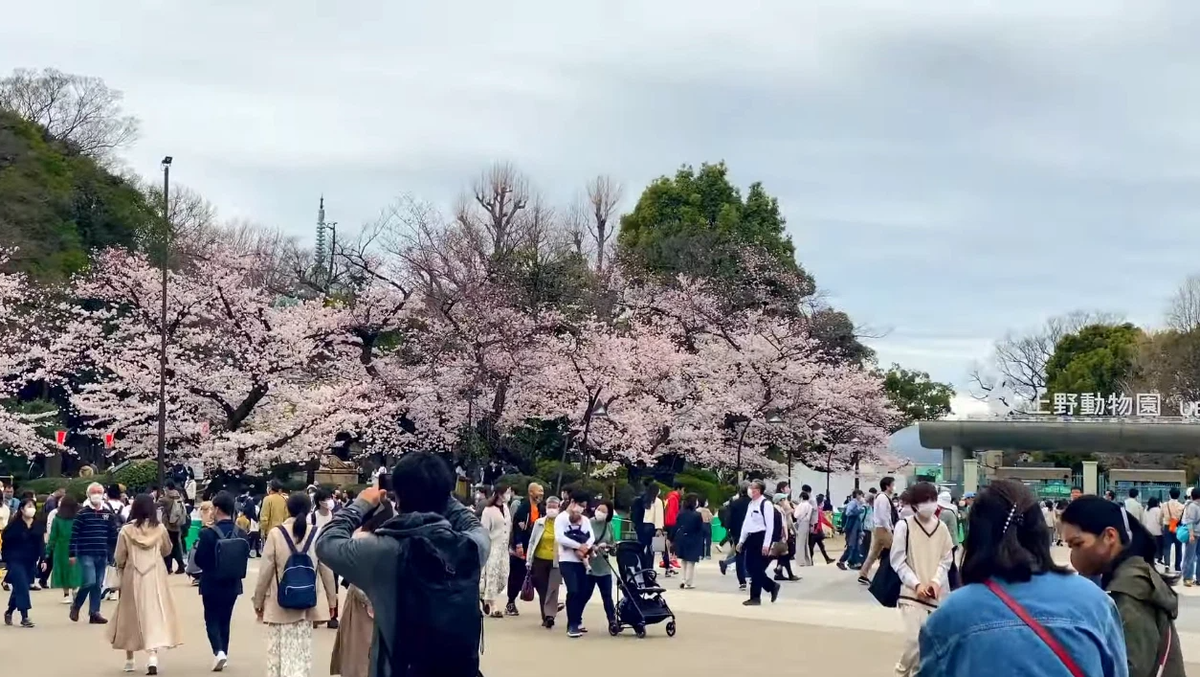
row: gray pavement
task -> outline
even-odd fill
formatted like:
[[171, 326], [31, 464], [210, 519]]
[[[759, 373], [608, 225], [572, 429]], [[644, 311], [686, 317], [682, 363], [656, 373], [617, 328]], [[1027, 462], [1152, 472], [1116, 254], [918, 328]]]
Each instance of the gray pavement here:
[[[636, 668], [641, 675], [664, 671], [692, 675], [723, 675], [743, 672], [746, 647], [782, 667], [784, 674], [888, 676], [901, 647], [900, 624], [896, 612], [878, 606], [855, 580], [855, 575], [824, 564], [797, 570], [803, 581], [787, 582], [778, 604], [745, 608], [733, 574], [721, 577], [714, 560], [699, 564], [695, 590], [678, 590], [678, 578], [667, 579], [667, 598], [678, 619], [678, 635], [668, 638], [662, 625], [651, 627], [645, 640], [636, 639], [629, 630], [617, 638], [607, 636], [598, 597], [590, 606], [586, 620], [593, 631], [579, 641], [566, 638], [562, 621], [554, 631], [541, 629], [530, 604], [524, 604], [522, 617], [487, 620], [483, 672], [487, 677], [535, 674], [548, 658], [575, 677], [622, 674]], [[8, 675], [119, 675], [124, 657], [106, 644], [102, 627], [70, 623], [57, 591], [33, 592], [35, 630], [0, 627], [0, 665]], [[172, 579], [186, 644], [162, 655], [160, 674], [193, 677], [208, 673], [211, 663], [198, 595], [180, 576]], [[243, 596], [235, 613], [229, 675], [264, 675], [263, 630], [255, 621], [249, 600]], [[1187, 613], [1180, 623], [1181, 640], [1191, 673], [1200, 674], [1200, 603], [1188, 592], [1183, 601]], [[314, 676], [325, 677], [335, 631], [316, 630]], [[861, 651], [868, 634], [872, 651]], [[251, 578], [258, 566], [252, 562]], [[103, 606], [110, 613], [112, 603]]]

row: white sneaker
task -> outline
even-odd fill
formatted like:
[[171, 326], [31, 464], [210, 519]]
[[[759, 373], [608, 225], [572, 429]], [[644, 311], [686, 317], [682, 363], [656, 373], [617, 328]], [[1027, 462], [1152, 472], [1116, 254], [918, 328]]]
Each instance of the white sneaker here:
[[124, 665], [123, 672], [127, 673], [131, 673], [135, 671], [135, 665], [133, 661], [126, 661]]
[[73, 594], [69, 593], [63, 597], [60, 604], [68, 605], [72, 604], [73, 600]]
[[157, 654], [151, 654], [148, 660], [147, 667], [147, 674], [152, 676], [158, 674], [157, 658]]
[[40, 582], [34, 581], [36, 582], [33, 582], [30, 588], [33, 591], [38, 591], [42, 590], [42, 585], [41, 587]]
[[215, 657], [212, 672], [221, 672], [227, 664], [228, 660], [225, 652], [218, 652]]

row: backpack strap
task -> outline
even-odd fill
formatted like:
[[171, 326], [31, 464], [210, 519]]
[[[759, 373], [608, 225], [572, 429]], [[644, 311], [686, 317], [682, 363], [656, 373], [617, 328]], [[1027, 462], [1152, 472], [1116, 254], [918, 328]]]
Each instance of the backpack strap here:
[[291, 536], [285, 526], [281, 525], [278, 528], [283, 535], [290, 551], [292, 555], [297, 554], [296, 546]]
[[993, 580], [987, 580], [986, 587], [997, 597], [1046, 644], [1070, 673], [1074, 677], [1085, 677], [1085, 673], [1081, 670], [1069, 653], [1057, 639], [1022, 606], [1014, 599], [998, 584]]

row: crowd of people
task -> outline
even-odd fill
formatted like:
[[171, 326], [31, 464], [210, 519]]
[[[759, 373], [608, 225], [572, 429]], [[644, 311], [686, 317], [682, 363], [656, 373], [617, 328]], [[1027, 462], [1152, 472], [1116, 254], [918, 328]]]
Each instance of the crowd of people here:
[[[182, 642], [170, 576], [184, 570], [196, 579], [216, 672], [230, 665], [231, 621], [253, 556], [262, 558], [248, 590], [255, 616], [266, 626], [266, 660], [270, 677], [299, 677], [312, 671], [314, 627], [337, 630], [330, 670], [346, 677], [477, 675], [484, 617], [520, 617], [519, 601], [534, 603], [541, 626], [550, 630], [564, 610], [568, 638], [586, 636], [585, 611], [598, 590], [609, 625], [618, 623], [614, 599], [615, 506], [581, 491], [548, 497], [543, 486], [532, 482], [521, 497], [508, 487], [488, 487], [469, 502], [456, 499], [457, 474], [437, 455], [412, 452], [355, 498], [318, 489], [290, 495], [276, 482], [262, 501], [221, 491], [196, 508], [203, 526], [183, 565], [181, 498], [173, 489], [127, 497], [117, 487], [89, 486], [83, 505], [58, 491], [39, 508], [32, 497], [5, 495], [1, 546], [10, 600], [3, 621], [32, 629], [30, 591], [47, 585], [61, 590], [70, 618], [104, 626], [113, 649], [124, 652], [126, 672], [135, 670], [135, 654], [144, 653], [147, 674], [157, 674], [160, 653]], [[895, 674], [986, 675], [1002, 655], [1011, 673], [1045, 674], [1044, 666], [1061, 664], [1067, 675], [1184, 675], [1175, 621], [1179, 609], [1174, 580], [1194, 585], [1200, 490], [1185, 505], [1176, 489], [1168, 502], [1077, 495], [1063, 504], [1040, 502], [1022, 483], [1001, 479], [957, 502], [933, 484], [920, 481], [897, 495], [892, 477], [876, 488], [852, 492], [841, 510], [846, 546], [838, 561], [825, 554], [824, 543], [834, 532], [828, 498], [804, 486], [794, 499], [788, 483], [746, 482], [720, 512], [730, 553], [718, 562], [722, 574], [733, 567], [749, 607], [778, 599], [782, 583], [799, 580], [791, 565], [808, 566], [817, 551], [876, 592], [895, 580], [893, 600], [905, 629]], [[694, 588], [696, 563], [712, 556], [712, 515], [703, 499], [676, 486], [661, 499], [658, 484], [648, 483], [629, 514], [644, 569], [680, 577], [680, 589]], [[1055, 562], [1050, 551], [1058, 542], [1070, 549], [1071, 569]], [[100, 614], [109, 587], [119, 596], [110, 621]]]

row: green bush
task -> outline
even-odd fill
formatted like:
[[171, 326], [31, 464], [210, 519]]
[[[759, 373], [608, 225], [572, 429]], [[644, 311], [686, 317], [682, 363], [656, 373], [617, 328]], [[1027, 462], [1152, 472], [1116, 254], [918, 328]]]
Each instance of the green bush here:
[[515, 495], [520, 496], [527, 496], [529, 484], [535, 482], [541, 484], [544, 489], [547, 485], [546, 481], [537, 477], [517, 474], [501, 476], [496, 482], [497, 486], [509, 487], [513, 489]]
[[546, 478], [549, 483], [548, 488], [552, 491], [559, 476], [560, 468], [562, 475], [562, 485], [564, 486], [580, 480], [583, 476], [581, 470], [573, 464], [569, 463], [565, 463], [555, 460], [544, 460], [537, 463], [536, 476]]
[[578, 490], [583, 490], [591, 497], [599, 496], [604, 500], [612, 499], [610, 486], [601, 480], [590, 478], [576, 481], [569, 484], [565, 484], [563, 488], [573, 493]]
[[112, 482], [126, 486], [127, 493], [131, 496], [145, 491], [157, 483], [157, 463], [153, 461], [136, 461], [125, 466], [112, 475]]
[[612, 496], [616, 510], [627, 511], [631, 509], [634, 501], [640, 494], [640, 490], [632, 484], [627, 482], [616, 485], [616, 490], [613, 497]]

